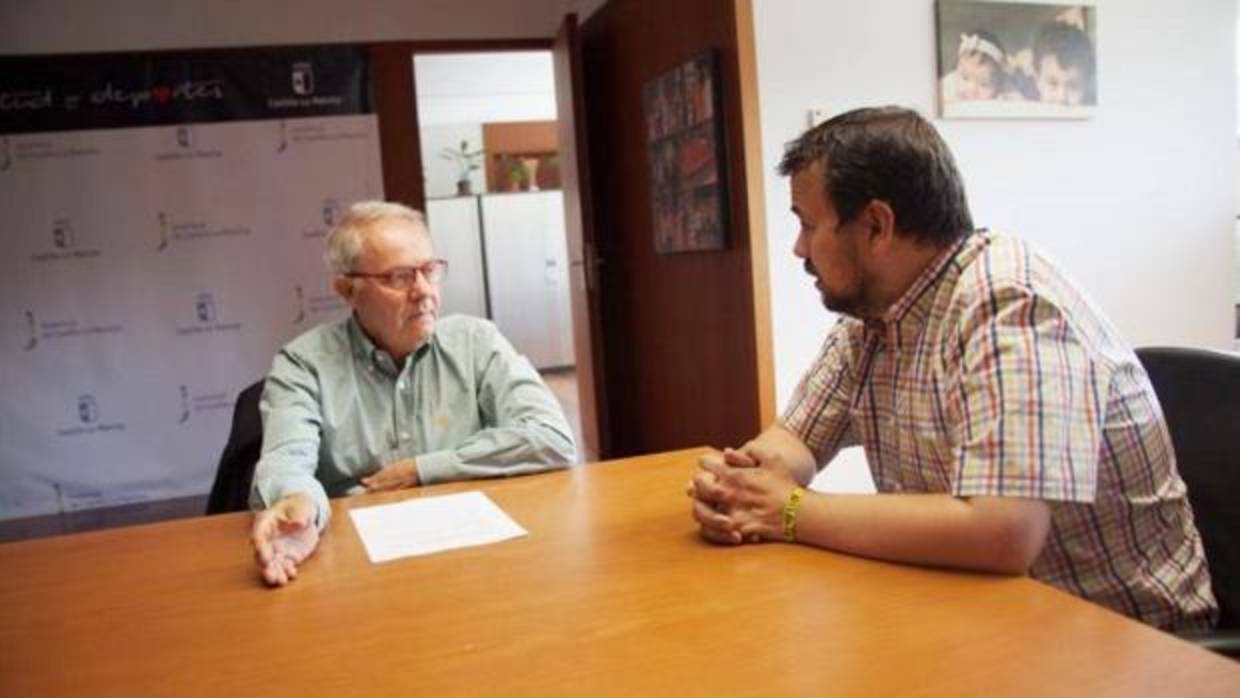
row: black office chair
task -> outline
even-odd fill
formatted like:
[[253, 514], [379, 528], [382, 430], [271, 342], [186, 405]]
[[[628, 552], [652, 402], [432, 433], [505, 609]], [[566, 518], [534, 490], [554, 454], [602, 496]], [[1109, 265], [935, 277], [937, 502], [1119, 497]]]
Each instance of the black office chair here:
[[260, 455], [262, 442], [262, 424], [258, 405], [262, 394], [264, 381], [260, 380], [240, 392], [236, 401], [230, 434], [221, 458], [207, 504], [206, 515], [248, 510], [249, 495], [255, 467]]
[[1196, 523], [1202, 537], [1215, 595], [1220, 605], [1220, 621], [1215, 631], [1186, 637], [1223, 654], [1240, 657], [1240, 356], [1191, 348], [1151, 347], [1136, 350], [1137, 355], [1149, 376], [1166, 417], [1180, 473], [1186, 484]]

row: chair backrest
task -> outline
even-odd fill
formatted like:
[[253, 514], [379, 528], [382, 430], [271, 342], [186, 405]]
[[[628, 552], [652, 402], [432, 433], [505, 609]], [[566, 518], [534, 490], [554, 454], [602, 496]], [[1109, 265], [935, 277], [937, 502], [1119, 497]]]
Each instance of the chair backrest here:
[[238, 393], [229, 438], [221, 457], [214, 482], [208, 500], [206, 515], [246, 510], [255, 467], [261, 453], [262, 437], [262, 427], [259, 404], [264, 384], [262, 379]]
[[1216, 596], [1221, 608], [1220, 628], [1240, 628], [1240, 356], [1205, 350], [1185, 348], [1152, 347], [1139, 349], [1136, 353], [1149, 376], [1166, 417], [1181, 476], [1185, 480], [1197, 527], [1201, 534]]

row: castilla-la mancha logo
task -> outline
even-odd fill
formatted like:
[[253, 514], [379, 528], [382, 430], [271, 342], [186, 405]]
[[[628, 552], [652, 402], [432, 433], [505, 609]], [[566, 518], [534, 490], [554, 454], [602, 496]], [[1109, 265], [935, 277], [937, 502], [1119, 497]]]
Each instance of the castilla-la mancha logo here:
[[311, 63], [307, 61], [301, 61], [293, 63], [291, 71], [291, 77], [292, 89], [294, 93], [300, 96], [305, 96], [313, 94], [315, 89], [313, 67]]
[[339, 220], [341, 212], [339, 202], [331, 198], [323, 200], [322, 211], [322, 220], [325, 226], [329, 229], [333, 228]]
[[62, 428], [57, 429], [57, 435], [62, 437], [88, 435], [101, 432], [122, 431], [126, 429], [126, 423], [113, 421], [109, 422], [103, 421], [99, 402], [93, 394], [87, 393], [78, 396], [74, 406], [76, 424]]
[[201, 323], [206, 323], [213, 322], [216, 318], [216, 308], [213, 294], [205, 292], [198, 294], [195, 305], [195, 313], [197, 320]]
[[88, 245], [83, 246], [72, 220], [67, 217], [60, 217], [51, 221], [50, 230], [50, 248], [44, 251], [37, 252], [30, 257], [31, 261], [37, 263], [53, 263], [98, 258], [101, 254], [101, 249]]
[[192, 324], [186, 325], [176, 328], [175, 332], [178, 336], [193, 335], [222, 332], [233, 332], [241, 329], [241, 322], [229, 322], [220, 320], [220, 313], [217, 299], [214, 293], [205, 291], [197, 294], [193, 300]]
[[73, 227], [71, 221], [66, 218], [53, 220], [52, 233], [52, 242], [55, 247], [61, 249], [66, 249], [74, 246], [74, 240]]
[[98, 421], [99, 413], [97, 401], [93, 395], [87, 394], [79, 396], [77, 405], [78, 409], [78, 416], [81, 423], [86, 424], [92, 424]]

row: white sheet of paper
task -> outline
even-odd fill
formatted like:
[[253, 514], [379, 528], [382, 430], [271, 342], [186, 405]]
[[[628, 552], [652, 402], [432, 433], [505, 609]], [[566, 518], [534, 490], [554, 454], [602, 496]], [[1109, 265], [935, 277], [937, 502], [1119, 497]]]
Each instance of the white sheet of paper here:
[[527, 532], [479, 490], [462, 493], [415, 499], [397, 503], [353, 509], [348, 512], [373, 564], [407, 556], [422, 555], [462, 547], [475, 546], [527, 535]]

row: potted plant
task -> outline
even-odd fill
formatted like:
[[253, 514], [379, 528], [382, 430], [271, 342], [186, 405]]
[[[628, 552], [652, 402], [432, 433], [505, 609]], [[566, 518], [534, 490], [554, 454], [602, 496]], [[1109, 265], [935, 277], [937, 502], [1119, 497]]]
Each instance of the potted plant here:
[[507, 173], [509, 184], [508, 191], [521, 191], [525, 189], [529, 179], [529, 174], [522, 160], [518, 158], [512, 158], [507, 161]]
[[472, 194], [472, 189], [470, 177], [471, 172], [480, 168], [480, 164], [484, 153], [483, 149], [470, 150], [468, 140], [462, 140], [457, 148], [445, 147], [440, 152], [440, 157], [454, 162], [458, 170], [458, 177], [456, 183], [458, 197]]

